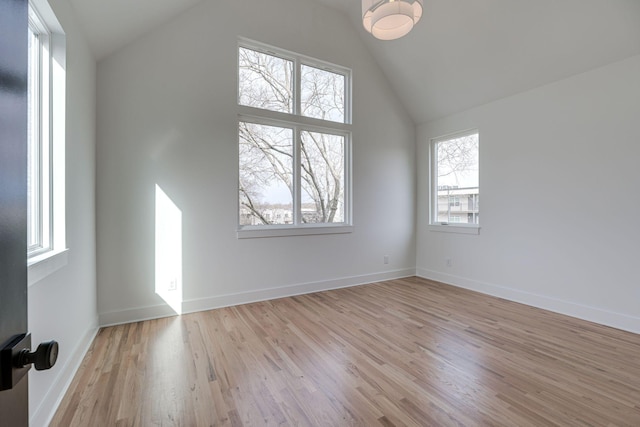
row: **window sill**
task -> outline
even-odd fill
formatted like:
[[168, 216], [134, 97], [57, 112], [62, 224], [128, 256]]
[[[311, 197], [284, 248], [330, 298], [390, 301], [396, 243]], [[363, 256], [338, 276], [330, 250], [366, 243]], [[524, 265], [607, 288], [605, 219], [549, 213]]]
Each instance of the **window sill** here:
[[28, 259], [28, 286], [31, 286], [68, 264], [68, 249], [64, 249], [62, 250], [54, 250]]
[[237, 230], [237, 239], [257, 238], [278, 237], [297, 236], [352, 233], [354, 227], [350, 225], [344, 225], [342, 226], [311, 226], [289, 227], [282, 227], [274, 226], [267, 228], [245, 228]]
[[480, 227], [476, 225], [462, 225], [440, 224], [430, 224], [428, 227], [429, 231], [436, 232], [454, 233], [461, 234], [465, 234], [480, 235]]

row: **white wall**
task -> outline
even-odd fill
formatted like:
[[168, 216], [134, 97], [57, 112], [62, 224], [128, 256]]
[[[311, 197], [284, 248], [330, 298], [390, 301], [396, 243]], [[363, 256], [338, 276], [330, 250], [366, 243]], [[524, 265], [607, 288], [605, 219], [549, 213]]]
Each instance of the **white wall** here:
[[[418, 229], [417, 266], [419, 275], [640, 333], [640, 275], [638, 269], [640, 250], [640, 167], [640, 137], [638, 123], [640, 116], [640, 55], [443, 119], [418, 126]], [[480, 132], [480, 236], [432, 232], [428, 230], [428, 140], [441, 135], [477, 127]], [[446, 267], [445, 258], [453, 258], [453, 267]]]
[[72, 10], [66, 0], [51, 0], [50, 4], [66, 34], [67, 51], [66, 58], [66, 120], [66, 242], [69, 249], [67, 265], [28, 287], [28, 321], [34, 347], [42, 341], [57, 340], [60, 346], [58, 361], [54, 369], [38, 372], [30, 370], [30, 422], [32, 426], [42, 426], [47, 424], [64, 392], [80, 363], [97, 327], [95, 240], [95, 88], [96, 64], [77, 24]]
[[[98, 258], [98, 307], [101, 325], [172, 314], [170, 309], [154, 292], [154, 188], [157, 183], [182, 212], [184, 307], [187, 311], [414, 274], [415, 270], [415, 127], [347, 19], [341, 13], [305, 0], [245, 0], [226, 2], [205, 1], [98, 63], [97, 202]], [[353, 190], [355, 231], [350, 234], [237, 240], [237, 116], [236, 95], [238, 35], [351, 68], [353, 72]], [[383, 255], [390, 255], [390, 264], [383, 265]]]

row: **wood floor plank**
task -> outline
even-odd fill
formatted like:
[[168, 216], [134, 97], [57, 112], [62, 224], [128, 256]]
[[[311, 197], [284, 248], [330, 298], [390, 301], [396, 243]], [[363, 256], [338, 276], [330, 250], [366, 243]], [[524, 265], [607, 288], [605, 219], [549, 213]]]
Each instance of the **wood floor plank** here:
[[640, 336], [485, 295], [418, 278], [402, 279], [100, 329], [52, 422], [51, 426], [345, 426], [640, 426]]

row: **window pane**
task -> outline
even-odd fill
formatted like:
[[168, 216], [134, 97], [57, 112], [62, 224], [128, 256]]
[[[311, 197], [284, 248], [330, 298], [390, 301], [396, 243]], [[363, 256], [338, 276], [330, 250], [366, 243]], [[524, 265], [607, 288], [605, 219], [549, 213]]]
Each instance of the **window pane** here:
[[301, 205], [302, 223], [329, 223], [344, 222], [344, 185], [345, 141], [343, 136], [303, 131], [301, 135], [301, 178], [302, 196]]
[[241, 105], [249, 106], [287, 113], [293, 113], [293, 62], [288, 60], [249, 49], [240, 47], [239, 52], [239, 101]]
[[448, 140], [437, 142], [435, 146], [435, 155], [437, 160], [436, 171], [437, 205], [436, 222], [449, 222], [479, 224], [479, 140], [478, 133]]
[[339, 122], [344, 122], [345, 118], [345, 76], [343, 75], [323, 70], [309, 66], [301, 65], [301, 114], [304, 116]]
[[239, 196], [240, 211], [239, 225], [292, 224], [293, 218], [293, 129], [243, 122], [239, 123]]
[[28, 201], [28, 221], [27, 236], [29, 249], [35, 249], [41, 246], [41, 208], [40, 197], [41, 185], [40, 168], [41, 164], [40, 157], [40, 134], [39, 130], [40, 124], [40, 66], [40, 43], [37, 35], [29, 27], [28, 36], [28, 149], [28, 168], [27, 173], [28, 185], [27, 189]]

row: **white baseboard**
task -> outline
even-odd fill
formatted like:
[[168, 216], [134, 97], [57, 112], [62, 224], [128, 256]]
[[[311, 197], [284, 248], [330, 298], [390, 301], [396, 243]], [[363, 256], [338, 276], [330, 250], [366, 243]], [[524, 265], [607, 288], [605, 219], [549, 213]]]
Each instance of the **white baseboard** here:
[[97, 318], [93, 326], [86, 332], [84, 336], [72, 351], [64, 366], [60, 369], [58, 375], [38, 407], [30, 417], [29, 425], [38, 427], [41, 426], [48, 426], [56, 412], [71, 383], [98, 331], [97, 322]]
[[[189, 313], [231, 306], [316, 292], [360, 285], [401, 278], [415, 276], [416, 270], [412, 268], [403, 269], [371, 274], [314, 282], [230, 294], [187, 300], [182, 303], [182, 313]], [[177, 315], [167, 304], [157, 305], [103, 313], [99, 314], [99, 323], [101, 327], [171, 316]]]
[[504, 287], [422, 268], [417, 268], [416, 274], [420, 277], [471, 290], [558, 313], [608, 326], [635, 333], [640, 333], [640, 318], [623, 314], [608, 311], [594, 307], [583, 305], [546, 296], [531, 293], [511, 288]]

